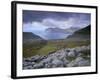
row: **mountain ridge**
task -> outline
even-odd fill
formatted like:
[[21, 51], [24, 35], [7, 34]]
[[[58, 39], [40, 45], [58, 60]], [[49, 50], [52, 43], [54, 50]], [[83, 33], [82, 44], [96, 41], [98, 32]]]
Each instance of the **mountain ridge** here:
[[52, 32], [65, 33], [72, 33], [78, 30], [80, 28], [75, 27], [71, 27], [67, 29], [55, 28], [49, 28], [45, 30], [48, 32]]

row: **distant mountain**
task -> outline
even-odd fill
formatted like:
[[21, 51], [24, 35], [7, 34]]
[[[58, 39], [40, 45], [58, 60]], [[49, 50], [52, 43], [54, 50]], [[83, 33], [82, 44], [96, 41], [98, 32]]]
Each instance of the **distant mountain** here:
[[66, 28], [66, 32], [72, 33], [80, 29], [79, 27], [71, 27], [67, 29]]
[[47, 30], [46, 28], [46, 32], [55, 33], [66, 33], [64, 29], [58, 28], [48, 28]]
[[89, 25], [84, 28], [80, 29], [79, 30], [74, 32], [73, 34], [66, 38], [69, 39], [90, 39], [91, 26], [92, 25]]
[[52, 32], [61, 33], [72, 33], [78, 30], [80, 28], [74, 27], [76, 28], [72, 27], [67, 29], [55, 28], [50, 28], [46, 29], [46, 32], [49, 32], [54, 33]]
[[29, 41], [34, 40], [42, 40], [42, 38], [40, 36], [36, 35], [31, 32], [23, 32], [23, 39], [25, 41], [23, 42], [28, 41], [31, 40]]

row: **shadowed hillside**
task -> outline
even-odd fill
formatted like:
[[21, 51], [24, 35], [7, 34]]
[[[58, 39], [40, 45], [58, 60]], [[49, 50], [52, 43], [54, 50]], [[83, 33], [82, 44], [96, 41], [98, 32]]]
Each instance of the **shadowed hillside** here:
[[37, 40], [44, 40], [39, 36], [38, 35], [31, 33], [33, 32], [23, 32], [23, 42], [26, 43], [30, 43]]
[[40, 39], [42, 38], [36, 35], [31, 32], [23, 32], [23, 39]]
[[88, 26], [79, 30], [75, 32], [70, 36], [66, 39], [75, 39], [73, 40], [83, 39], [87, 40], [88, 39], [89, 41], [90, 37], [90, 31], [91, 33], [90, 29], [91, 31], [91, 25], [88, 25]]
[[88, 25], [88, 26], [75, 32], [75, 34], [80, 34], [89, 35], [90, 34], [91, 26], [92, 25]]

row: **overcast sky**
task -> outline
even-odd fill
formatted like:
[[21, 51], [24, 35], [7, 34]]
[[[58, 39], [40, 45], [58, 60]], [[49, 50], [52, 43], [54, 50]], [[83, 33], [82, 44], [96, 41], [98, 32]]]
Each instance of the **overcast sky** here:
[[72, 27], [84, 27], [90, 24], [91, 16], [89, 13], [78, 13], [64, 12], [54, 12], [40, 11], [35, 11], [23, 10], [23, 31], [26, 32], [31, 32], [35, 30], [44, 30], [48, 28], [54, 28], [58, 27], [59, 28], [66, 29]]

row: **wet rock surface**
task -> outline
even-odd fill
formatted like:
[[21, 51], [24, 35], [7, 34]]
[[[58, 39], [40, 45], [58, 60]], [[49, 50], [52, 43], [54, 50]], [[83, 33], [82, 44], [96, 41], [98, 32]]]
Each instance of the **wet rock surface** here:
[[90, 53], [87, 53], [87, 51], [90, 51], [90, 46], [80, 46], [82, 47], [68, 48], [62, 49], [57, 51], [53, 53], [48, 54], [47, 56], [43, 56], [37, 55], [27, 58], [23, 58], [23, 69], [36, 69], [45, 68], [49, 68], [64, 67], [79, 67], [86, 66], [90, 66], [91, 61], [90, 60]]

